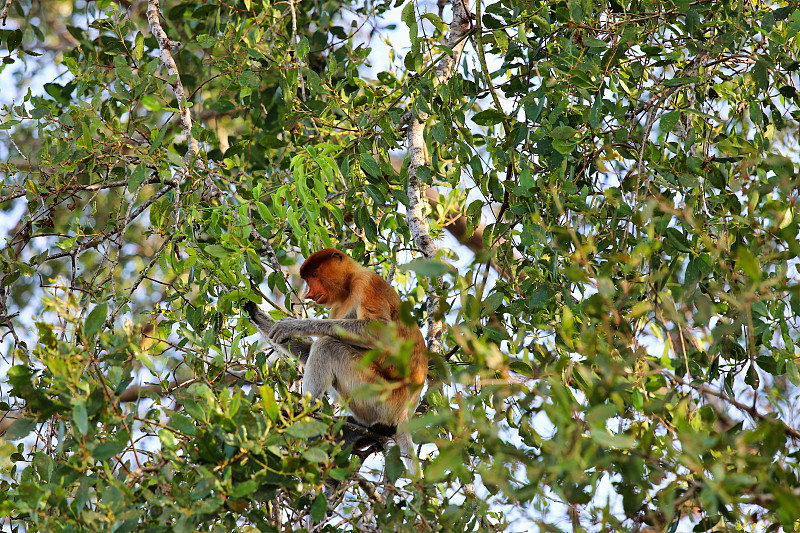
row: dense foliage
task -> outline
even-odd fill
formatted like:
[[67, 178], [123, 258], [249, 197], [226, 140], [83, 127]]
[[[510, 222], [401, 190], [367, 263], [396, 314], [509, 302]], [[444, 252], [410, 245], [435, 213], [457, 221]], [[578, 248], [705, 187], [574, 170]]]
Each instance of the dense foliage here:
[[[798, 402], [800, 317], [798, 184], [800, 180], [800, 9], [794, 1], [696, 0], [536, 0], [469, 3], [470, 24], [449, 26], [452, 9], [425, 3], [328, 0], [165, 2], [154, 19], [154, 1], [109, 2], [6, 0], [0, 31], [3, 93], [0, 114], [0, 207], [8, 229], [0, 254], [0, 324], [3, 336], [0, 461], [0, 522], [11, 531], [283, 531], [307, 527], [309, 516], [326, 530], [426, 531], [495, 530], [794, 530], [800, 523]], [[297, 371], [291, 361], [274, 360], [239, 307], [248, 298], [274, 316], [323, 311], [298, 307], [298, 260], [326, 246], [339, 246], [392, 281], [421, 325], [444, 321], [443, 350], [432, 355], [424, 408], [411, 424], [423, 461], [424, 478], [408, 476], [394, 447], [363, 463], [335, 438], [343, 422], [296, 393]], [[420, 250], [407, 216], [416, 178], [426, 186], [426, 227], [439, 246], [434, 257]], [[423, 121], [425, 164], [415, 169], [407, 157], [409, 122]], [[453, 76], [437, 76], [437, 64], [452, 54], [458, 61]], [[341, 481], [330, 499], [321, 491], [326, 479]], [[426, 293], [438, 297], [436, 316], [429, 316]]]

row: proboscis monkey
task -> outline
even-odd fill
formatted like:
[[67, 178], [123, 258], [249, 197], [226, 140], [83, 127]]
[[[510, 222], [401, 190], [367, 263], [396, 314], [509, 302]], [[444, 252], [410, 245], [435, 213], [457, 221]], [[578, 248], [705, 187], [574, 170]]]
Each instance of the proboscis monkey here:
[[[394, 439], [409, 462], [411, 471], [418, 472], [411, 435], [406, 431], [396, 429], [409, 419], [418, 403], [427, 374], [427, 354], [424, 339], [417, 324], [403, 321], [400, 315], [401, 299], [391, 285], [374, 271], [359, 264], [339, 250], [327, 248], [310, 255], [300, 268], [300, 275], [308, 287], [305, 297], [331, 309], [329, 319], [298, 319], [286, 318], [274, 324], [250, 301], [244, 307], [261, 333], [274, 342], [283, 346], [296, 355], [304, 365], [303, 390], [317, 400], [332, 386], [347, 404], [356, 421], [368, 427], [378, 424], [395, 428]], [[368, 362], [362, 360], [367, 352], [376, 346], [376, 335], [382, 326], [392, 326], [399, 341], [411, 343], [411, 353], [406, 364], [400, 366], [390, 350], [384, 349]], [[359, 387], [371, 384], [384, 385], [381, 393], [368, 396], [356, 392]], [[303, 336], [318, 337], [312, 344], [292, 338]]]

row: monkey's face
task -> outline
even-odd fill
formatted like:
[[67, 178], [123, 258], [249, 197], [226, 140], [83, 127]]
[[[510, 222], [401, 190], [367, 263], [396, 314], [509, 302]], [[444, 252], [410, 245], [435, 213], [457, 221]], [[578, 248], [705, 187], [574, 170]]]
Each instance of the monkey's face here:
[[307, 290], [304, 296], [305, 299], [313, 299], [317, 304], [324, 305], [329, 302], [330, 296], [329, 292], [326, 288], [321, 280], [318, 276], [315, 270], [309, 277], [305, 279], [307, 286]]
[[318, 304], [331, 307], [346, 300], [350, 292], [350, 282], [352, 275], [354, 263], [341, 252], [331, 248], [317, 252], [308, 258], [301, 267], [300, 272], [302, 279], [307, 283], [307, 290], [303, 298], [313, 300]]

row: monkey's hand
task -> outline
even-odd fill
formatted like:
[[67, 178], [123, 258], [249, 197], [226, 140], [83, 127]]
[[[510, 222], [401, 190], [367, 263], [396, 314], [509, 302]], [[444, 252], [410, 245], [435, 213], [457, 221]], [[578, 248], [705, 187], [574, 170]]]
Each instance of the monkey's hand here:
[[273, 324], [267, 336], [272, 341], [278, 344], [283, 344], [290, 340], [292, 337], [302, 335], [304, 331], [299, 327], [301, 321], [291, 318], [284, 318]]

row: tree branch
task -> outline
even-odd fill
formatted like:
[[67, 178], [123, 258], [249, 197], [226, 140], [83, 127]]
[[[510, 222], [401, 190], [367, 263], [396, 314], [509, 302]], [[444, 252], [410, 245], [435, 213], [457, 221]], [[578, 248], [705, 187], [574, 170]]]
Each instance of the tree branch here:
[[170, 40], [161, 25], [159, 18], [159, 0], [148, 0], [147, 18], [150, 26], [151, 32], [155, 37], [159, 45], [161, 59], [168, 71], [169, 78], [174, 80], [171, 84], [177, 100], [180, 112], [181, 127], [187, 140], [188, 149], [184, 157], [184, 163], [188, 170], [189, 162], [199, 153], [199, 143], [192, 135], [192, 119], [190, 110], [177, 66], [171, 53], [172, 48], [181, 44]]
[[[415, 244], [426, 258], [434, 257], [438, 246], [430, 235], [428, 224], [423, 212], [424, 201], [422, 197], [422, 187], [417, 170], [425, 164], [424, 129], [429, 114], [415, 108], [408, 124], [407, 139], [409, 158], [409, 174], [407, 190], [409, 201], [406, 218]], [[446, 83], [453, 73], [466, 43], [464, 36], [469, 30], [470, 18], [463, 0], [452, 0], [453, 18], [450, 25], [450, 34], [447, 41], [453, 52], [453, 56], [443, 56], [436, 67], [436, 77], [439, 84]], [[443, 325], [441, 320], [437, 320], [438, 302], [437, 289], [440, 281], [431, 279], [426, 300], [427, 327], [427, 347], [432, 352], [441, 352]]]
[[767, 417], [756, 410], [755, 407], [744, 404], [705, 384], [700, 384], [689, 382], [662, 368], [661, 371], [666, 377], [674, 382], [691, 388], [703, 394], [712, 396], [718, 398], [744, 412], [748, 413], [753, 419], [766, 422], [772, 422], [781, 425], [785, 434], [795, 440], [800, 441], [800, 432], [789, 426], [783, 421], [777, 418]]
[[0, 14], [0, 20], [2, 20], [2, 25], [5, 26], [6, 24], [9, 9], [13, 2], [13, 0], [6, 0], [5, 6]]

